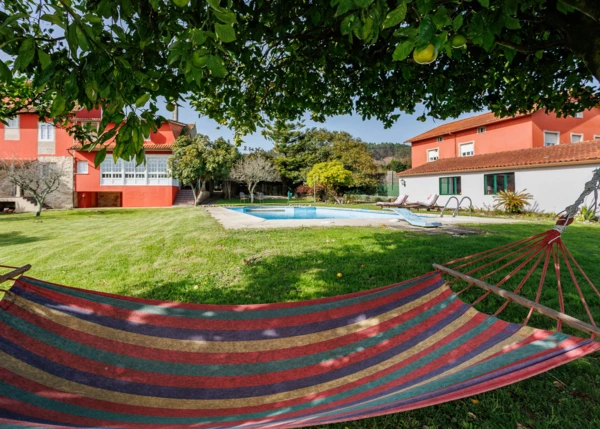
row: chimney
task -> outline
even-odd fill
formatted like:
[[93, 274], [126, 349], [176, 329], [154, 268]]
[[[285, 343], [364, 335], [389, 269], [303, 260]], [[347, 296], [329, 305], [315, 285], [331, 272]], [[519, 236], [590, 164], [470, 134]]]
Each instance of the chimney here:
[[172, 120], [178, 122], [178, 106], [179, 105], [175, 104], [175, 108], [172, 113]]

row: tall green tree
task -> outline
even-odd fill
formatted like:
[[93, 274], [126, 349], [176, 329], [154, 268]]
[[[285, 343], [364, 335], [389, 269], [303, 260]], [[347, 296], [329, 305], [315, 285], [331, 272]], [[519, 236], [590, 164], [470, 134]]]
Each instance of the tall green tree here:
[[[592, 0], [501, 0], [444, 1], [440, 0], [336, 0], [317, 2], [298, 0], [245, 1], [234, 0], [4, 0], [0, 14], [0, 85], [12, 85], [16, 76], [28, 78], [36, 100], [44, 100], [42, 114], [64, 122], [76, 106], [104, 108], [99, 137], [92, 143], [102, 145], [116, 134], [115, 154], [122, 157], [143, 156], [143, 138], [162, 121], [157, 107], [166, 100], [171, 105], [187, 98], [198, 111], [236, 130], [236, 141], [271, 120], [294, 120], [311, 111], [315, 120], [324, 120], [325, 116], [351, 113], [381, 120], [389, 127], [403, 112], [413, 113], [424, 106], [422, 117], [449, 118], [465, 112], [487, 109], [504, 116], [539, 108], [568, 115], [599, 104], [600, 89], [592, 80], [600, 78], [600, 3]], [[116, 128], [106, 127], [111, 121], [120, 125]]]
[[196, 135], [193, 139], [188, 136], [180, 136], [175, 142], [173, 148], [173, 156], [167, 161], [172, 177], [184, 184], [191, 186], [194, 196], [195, 206], [199, 201], [201, 187], [206, 182], [213, 179], [222, 180], [226, 178], [239, 155], [236, 147], [225, 140], [220, 138], [213, 142], [205, 135]]
[[317, 185], [323, 185], [325, 190], [325, 195], [327, 200], [336, 199], [338, 192], [341, 187], [350, 186], [353, 182], [353, 177], [352, 172], [346, 169], [341, 161], [335, 160], [314, 165], [307, 175], [307, 183], [310, 187]]

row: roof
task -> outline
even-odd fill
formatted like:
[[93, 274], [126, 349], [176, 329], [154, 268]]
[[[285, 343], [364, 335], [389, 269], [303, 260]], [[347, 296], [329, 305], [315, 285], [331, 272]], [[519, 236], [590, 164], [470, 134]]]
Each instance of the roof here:
[[600, 163], [600, 140], [593, 140], [580, 143], [563, 144], [547, 147], [533, 148], [463, 157], [441, 159], [398, 173], [398, 176], [416, 176], [435, 175], [453, 172], [466, 172], [476, 170], [496, 170], [510, 168], [523, 168], [547, 167], [565, 164], [577, 164]]
[[513, 117], [499, 117], [491, 112], [486, 113], [459, 120], [444, 124], [430, 130], [414, 137], [404, 143], [415, 142], [431, 138], [450, 134], [465, 130], [487, 125], [529, 115], [530, 114], [518, 114]]
[[189, 132], [195, 128], [195, 124], [187, 124], [175, 121], [170, 120], [166, 122], [168, 122], [175, 138], [176, 139], [181, 135], [183, 130], [186, 129], [188, 133]]

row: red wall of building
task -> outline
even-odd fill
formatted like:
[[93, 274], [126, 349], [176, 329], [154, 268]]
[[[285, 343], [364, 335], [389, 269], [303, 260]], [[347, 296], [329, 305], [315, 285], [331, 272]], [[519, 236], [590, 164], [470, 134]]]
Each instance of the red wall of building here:
[[413, 143], [412, 148], [412, 168], [427, 163], [427, 151], [431, 149], [440, 148], [439, 158], [452, 158], [460, 156], [460, 144], [474, 142], [475, 155], [520, 149], [532, 147], [532, 137], [533, 133], [531, 116], [527, 116], [487, 125], [485, 133], [477, 133], [477, 129], [471, 129], [444, 136], [444, 141], [438, 142], [436, 137]]
[[[75, 157], [77, 161], [86, 161], [88, 164], [88, 174], [75, 174], [75, 190], [77, 193], [77, 200], [81, 207], [96, 207], [98, 200], [97, 192], [121, 192], [121, 207], [148, 207], [171, 206], [175, 199], [179, 188], [175, 186], [108, 186], [100, 185], [100, 169], [94, 168], [94, 158], [97, 152], [76, 152]], [[165, 154], [169, 152], [148, 152], [148, 154]], [[113, 156], [109, 152], [108, 157]]]
[[538, 111], [533, 114], [533, 147], [544, 147], [544, 131], [551, 131], [560, 132], [560, 144], [571, 143], [571, 133], [584, 134], [583, 141], [592, 140], [594, 135], [600, 136], [600, 109], [593, 109], [584, 111], [583, 118], [568, 117], [566, 118], [557, 118], [555, 113], [551, 113], [547, 114], [542, 111]]

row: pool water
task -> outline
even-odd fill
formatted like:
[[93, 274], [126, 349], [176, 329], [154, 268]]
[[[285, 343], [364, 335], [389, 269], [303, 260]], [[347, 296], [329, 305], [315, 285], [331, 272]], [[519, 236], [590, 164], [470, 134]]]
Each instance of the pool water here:
[[314, 207], [236, 207], [227, 209], [268, 220], [284, 220], [325, 219], [398, 219], [398, 215], [388, 212], [379, 212], [371, 210], [357, 209], [345, 209]]

